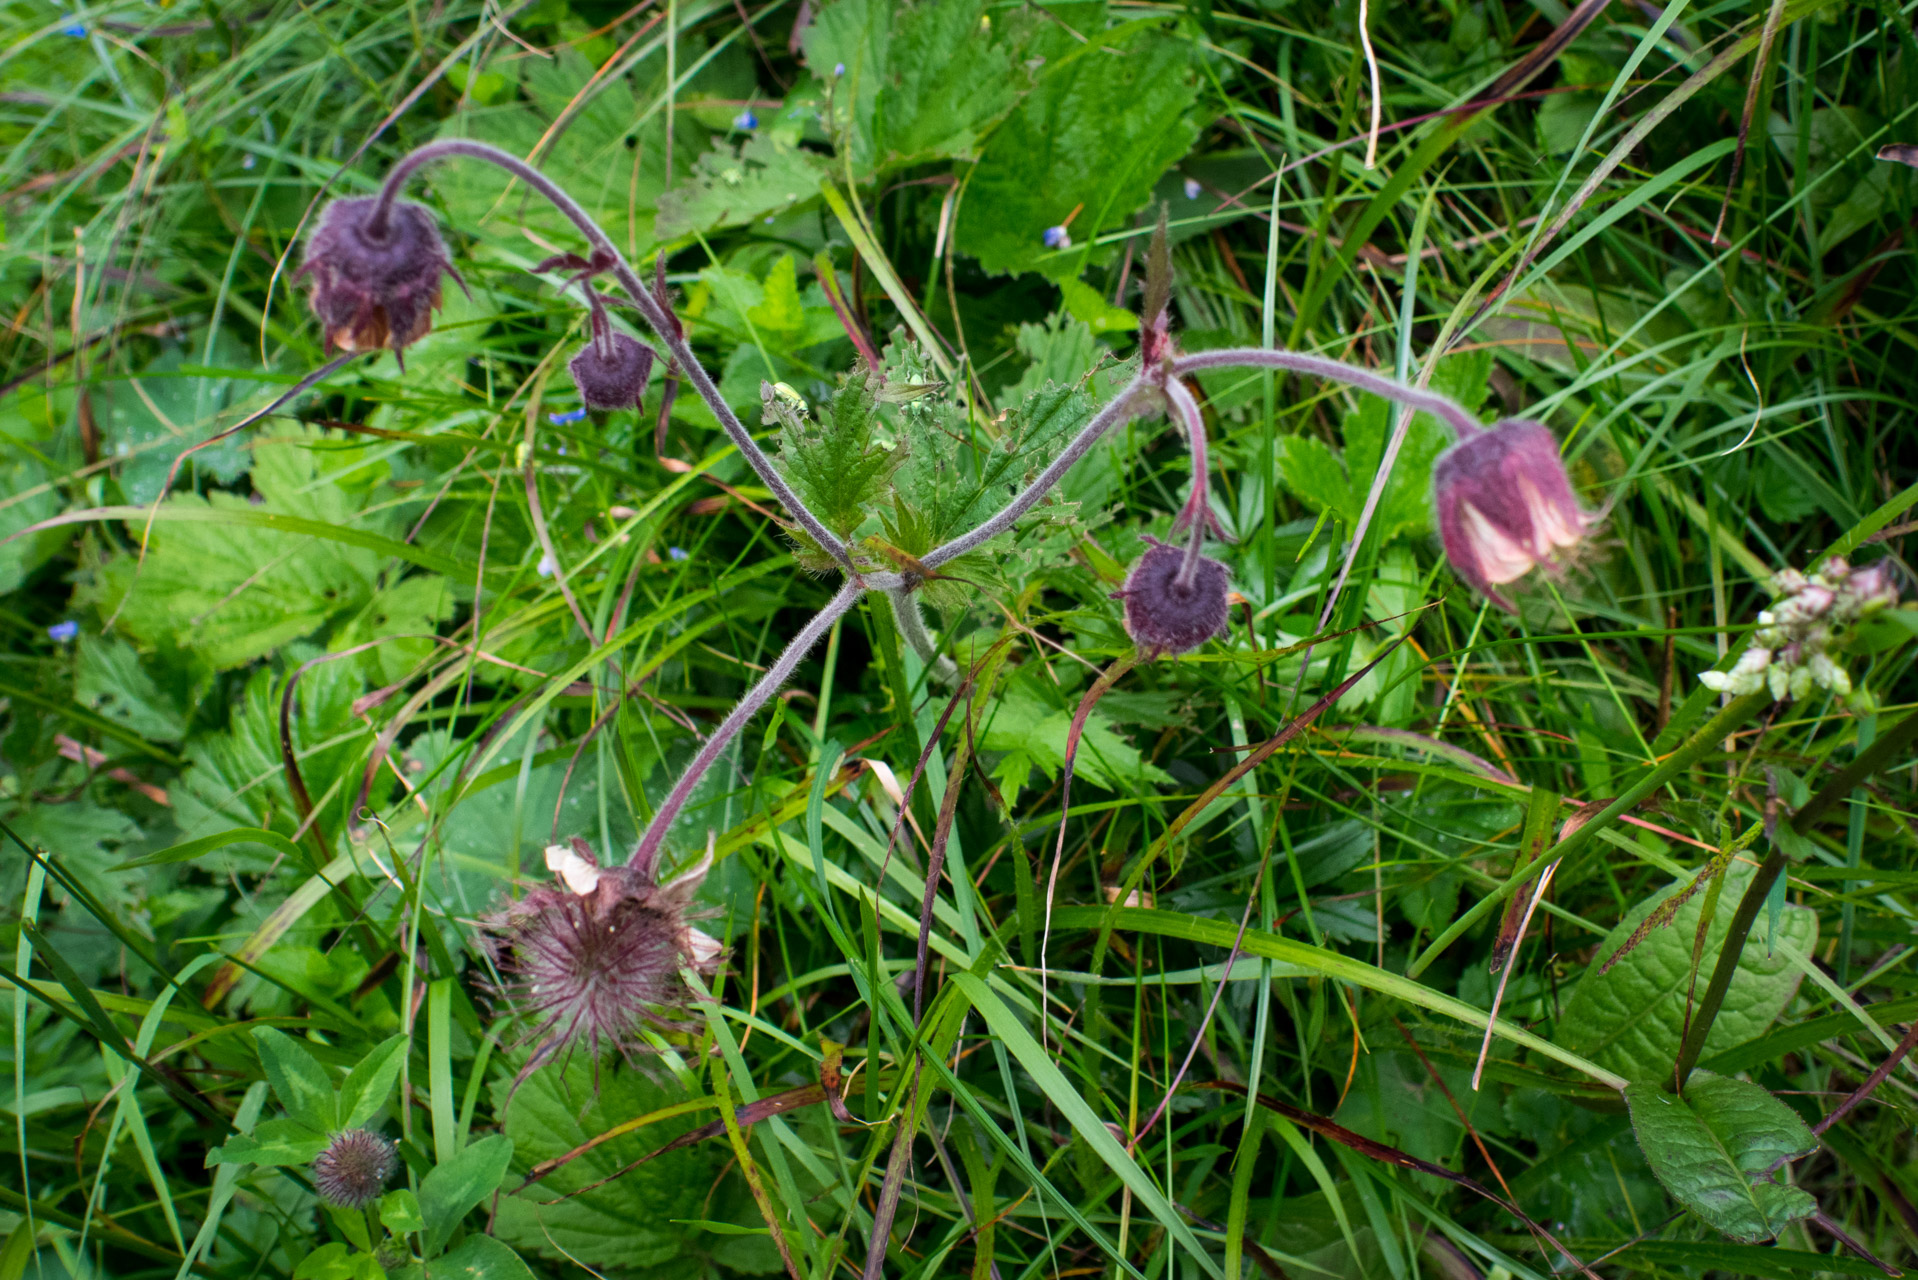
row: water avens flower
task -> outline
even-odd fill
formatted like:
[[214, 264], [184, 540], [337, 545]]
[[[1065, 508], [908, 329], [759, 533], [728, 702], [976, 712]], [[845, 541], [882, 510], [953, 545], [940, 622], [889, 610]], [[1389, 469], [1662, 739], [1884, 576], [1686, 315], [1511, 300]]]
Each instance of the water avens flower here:
[[311, 1173], [315, 1189], [322, 1201], [336, 1209], [360, 1209], [378, 1199], [397, 1166], [397, 1156], [393, 1143], [365, 1129], [352, 1129], [335, 1134], [329, 1144], [311, 1164]]
[[1540, 566], [1555, 574], [1561, 569], [1563, 552], [1580, 544], [1594, 521], [1576, 500], [1553, 435], [1540, 423], [1513, 419], [1465, 436], [1437, 460], [1433, 473], [1435, 513], [1443, 546], [1456, 574], [1500, 607], [1514, 613], [1515, 607], [1495, 589]]
[[1226, 632], [1229, 614], [1227, 569], [1221, 562], [1202, 556], [1190, 557], [1188, 548], [1175, 547], [1147, 537], [1148, 549], [1128, 574], [1123, 589], [1114, 595], [1123, 602], [1126, 632], [1147, 656], [1187, 653]]
[[312, 278], [311, 306], [323, 325], [327, 345], [346, 351], [401, 350], [429, 332], [432, 312], [441, 302], [441, 276], [448, 273], [465, 289], [428, 211], [416, 203], [396, 199], [383, 205], [380, 196], [336, 199], [323, 210], [298, 273]]
[[629, 1056], [646, 1048], [641, 1034], [647, 1027], [680, 1031], [687, 1025], [678, 1016], [691, 995], [680, 975], [682, 965], [707, 973], [715, 970], [724, 947], [692, 924], [691, 902], [710, 864], [704, 861], [667, 885], [657, 885], [645, 870], [629, 866], [602, 867], [585, 841], [575, 838], [569, 844], [548, 846], [545, 862], [557, 879], [539, 885], [485, 921], [488, 945], [503, 977], [498, 993], [533, 1025], [528, 1037], [536, 1044], [525, 1070], [581, 1044], [595, 1057], [608, 1042]]
[[638, 408], [655, 359], [653, 351], [644, 344], [624, 334], [610, 333], [602, 338], [598, 335], [573, 357], [568, 367], [585, 405], [590, 409], [606, 411]]

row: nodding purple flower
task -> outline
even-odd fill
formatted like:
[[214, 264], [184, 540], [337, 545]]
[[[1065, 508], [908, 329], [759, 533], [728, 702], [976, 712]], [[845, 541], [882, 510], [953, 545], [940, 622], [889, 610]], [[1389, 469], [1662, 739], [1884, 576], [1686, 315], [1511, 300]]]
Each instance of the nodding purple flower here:
[[324, 327], [326, 345], [345, 351], [401, 350], [429, 332], [432, 312], [441, 304], [441, 276], [448, 273], [465, 289], [427, 209], [413, 202], [394, 200], [384, 207], [379, 196], [335, 199], [323, 212], [307, 246], [304, 263], [295, 274], [312, 277], [311, 305]]
[[1562, 568], [1563, 552], [1580, 544], [1594, 522], [1575, 497], [1554, 437], [1541, 423], [1522, 420], [1506, 420], [1464, 439], [1440, 456], [1433, 471], [1435, 512], [1443, 546], [1456, 574], [1498, 606], [1515, 614], [1516, 608], [1494, 588], [1516, 580], [1538, 565], [1556, 575]]
[[744, 131], [751, 131], [756, 129], [759, 123], [758, 118], [751, 108], [747, 108], [733, 119], [733, 128]]
[[584, 408], [570, 410], [572, 411], [548, 413], [549, 422], [557, 426], [570, 425], [584, 420], [588, 414], [588, 410]]
[[1184, 180], [1183, 187], [1185, 198], [1189, 200], [1196, 200], [1202, 194], [1202, 186], [1198, 180], [1189, 177]]
[[1071, 248], [1071, 239], [1067, 228], [1063, 225], [1049, 227], [1044, 231], [1042, 239], [1046, 247], [1057, 250]]
[[611, 332], [597, 308], [593, 318], [594, 338], [569, 361], [569, 370], [587, 408], [605, 411], [638, 408], [649, 379], [655, 356], [651, 348], [626, 335]]
[[1193, 562], [1188, 570], [1189, 549], [1172, 546], [1147, 537], [1148, 549], [1126, 577], [1123, 589], [1114, 595], [1123, 601], [1126, 631], [1147, 657], [1190, 652], [1227, 631], [1229, 617], [1228, 572], [1221, 562], [1202, 556], [1190, 557]]
[[705, 973], [716, 969], [724, 947], [692, 924], [691, 904], [711, 862], [704, 861], [668, 885], [655, 885], [649, 873], [629, 866], [601, 867], [587, 842], [575, 837], [569, 844], [548, 846], [545, 861], [557, 880], [539, 885], [486, 920], [487, 944], [503, 977], [497, 993], [533, 1024], [527, 1037], [536, 1043], [525, 1070], [581, 1044], [595, 1057], [607, 1042], [628, 1056], [645, 1049], [644, 1029], [683, 1030], [688, 1025], [677, 1016], [691, 996], [679, 973], [682, 965]]
[[76, 639], [79, 632], [79, 625], [77, 621], [71, 620], [64, 620], [51, 626], [47, 630], [48, 637], [55, 642], [67, 643]]
[[352, 1129], [335, 1134], [328, 1145], [312, 1163], [311, 1173], [315, 1190], [323, 1202], [338, 1209], [360, 1209], [378, 1199], [397, 1166], [397, 1156], [393, 1143], [365, 1129]]

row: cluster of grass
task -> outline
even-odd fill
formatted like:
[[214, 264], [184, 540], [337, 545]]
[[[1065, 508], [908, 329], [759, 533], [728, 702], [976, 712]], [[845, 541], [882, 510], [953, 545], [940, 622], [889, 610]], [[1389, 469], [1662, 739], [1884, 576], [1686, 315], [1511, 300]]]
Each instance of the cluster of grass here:
[[[1358, 3], [896, 0], [54, 6], [2, 0], [0, 23], [0, 923], [6, 940], [0, 1278], [52, 1276], [1391, 1276], [1875, 1274], [1918, 1259], [1914, 946], [1913, 612], [1892, 608], [1840, 642], [1853, 693], [1717, 695], [1697, 677], [1737, 659], [1780, 570], [1843, 554], [1907, 582], [1918, 279], [1910, 246], [1918, 84], [1912, 5], [1802, 0], [1755, 6], [1376, 3]], [[668, 872], [714, 857], [696, 908], [728, 954], [640, 1053], [532, 1055], [480, 922], [550, 875], [544, 849], [573, 837], [618, 862], [708, 732], [834, 590], [705, 404], [660, 363], [638, 412], [584, 413], [564, 369], [586, 332], [577, 292], [529, 269], [581, 241], [520, 183], [450, 162], [416, 180], [465, 280], [406, 356], [358, 359], [262, 421], [195, 451], [329, 358], [292, 271], [324, 197], [368, 194], [408, 148], [454, 135], [522, 154], [574, 193], [634, 263], [656, 262], [721, 393], [793, 468], [834, 493], [872, 562], [903, 569], [984, 514], [1130, 373], [1152, 219], [1168, 211], [1177, 343], [1312, 350], [1551, 428], [1597, 525], [1565, 572], [1519, 583], [1510, 615], [1465, 588], [1432, 537], [1431, 471], [1448, 431], [1341, 385], [1242, 369], [1200, 374], [1232, 627], [1192, 656], [1135, 662], [1114, 591], [1150, 536], [1167, 537], [1189, 481], [1180, 433], [1146, 412], [1085, 459], [1033, 519], [923, 583], [929, 623], [963, 683], [925, 665], [878, 594], [849, 611], [666, 831]], [[397, 1168], [368, 1207], [342, 1208], [316, 1153], [355, 1127], [396, 1143]], [[827, 410], [862, 354], [889, 376], [850, 434]]]

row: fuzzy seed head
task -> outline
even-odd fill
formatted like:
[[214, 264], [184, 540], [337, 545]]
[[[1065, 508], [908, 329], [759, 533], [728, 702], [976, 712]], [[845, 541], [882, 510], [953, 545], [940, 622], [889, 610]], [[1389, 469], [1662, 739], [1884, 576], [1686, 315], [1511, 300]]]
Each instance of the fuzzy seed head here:
[[337, 1133], [328, 1146], [311, 1164], [311, 1173], [316, 1191], [326, 1204], [343, 1209], [359, 1209], [377, 1200], [398, 1165], [394, 1145], [382, 1137], [365, 1129], [353, 1129]]
[[347, 351], [401, 350], [426, 334], [431, 326], [431, 313], [441, 302], [441, 276], [450, 273], [458, 280], [442, 240], [426, 208], [408, 201], [392, 201], [382, 225], [375, 226], [378, 197], [336, 198], [325, 208], [309, 241], [300, 274], [312, 278], [311, 306], [323, 325], [328, 346]]
[[1228, 569], [1218, 561], [1201, 557], [1189, 582], [1180, 582], [1185, 550], [1148, 538], [1148, 549], [1129, 573], [1118, 597], [1123, 601], [1125, 624], [1130, 637], [1148, 655], [1187, 653], [1228, 631]]
[[1507, 420], [1454, 446], [1439, 457], [1433, 472], [1435, 509], [1442, 543], [1456, 574], [1500, 607], [1514, 613], [1516, 608], [1494, 588], [1515, 580], [1536, 566], [1556, 575], [1562, 568], [1563, 552], [1578, 545], [1594, 523], [1574, 495], [1554, 437], [1546, 427], [1533, 421]]
[[549, 846], [546, 863], [557, 879], [538, 885], [486, 921], [487, 943], [504, 979], [497, 993], [531, 1024], [527, 1039], [536, 1045], [527, 1069], [582, 1044], [595, 1057], [607, 1042], [629, 1055], [644, 1049], [643, 1029], [682, 1030], [686, 1024], [679, 1018], [690, 994], [679, 972], [682, 964], [707, 973], [717, 968], [723, 947], [691, 923], [690, 907], [707, 868], [703, 863], [666, 886], [654, 885], [648, 875], [628, 866], [601, 867], [587, 843], [576, 838], [568, 845]]
[[608, 333], [589, 342], [569, 363], [569, 369], [584, 403], [591, 409], [607, 411], [637, 408], [644, 393], [655, 357], [651, 348], [624, 334]]

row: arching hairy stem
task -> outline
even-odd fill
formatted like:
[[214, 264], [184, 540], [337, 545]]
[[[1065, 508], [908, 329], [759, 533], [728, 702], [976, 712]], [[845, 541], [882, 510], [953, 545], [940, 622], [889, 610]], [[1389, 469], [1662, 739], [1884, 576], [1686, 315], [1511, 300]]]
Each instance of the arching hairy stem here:
[[1188, 539], [1177, 580], [1182, 589], [1189, 589], [1200, 560], [1204, 541], [1213, 524], [1209, 503], [1209, 478], [1207, 444], [1203, 419], [1196, 402], [1182, 381], [1168, 376], [1164, 389], [1169, 405], [1185, 427], [1189, 443], [1191, 484], [1189, 496], [1173, 527], [1187, 531]]
[[1209, 369], [1248, 367], [1280, 369], [1343, 383], [1381, 397], [1434, 415], [1449, 424], [1462, 440], [1486, 429], [1462, 406], [1444, 395], [1404, 385], [1393, 378], [1324, 357], [1278, 349], [1256, 348], [1226, 348], [1182, 356], [1172, 361], [1167, 369], [1174, 378]]
[[758, 476], [812, 538], [849, 572], [857, 574], [846, 547], [804, 504], [724, 400], [713, 381], [691, 349], [682, 327], [660, 299], [656, 299], [603, 230], [565, 190], [525, 160], [487, 144], [461, 139], [443, 139], [418, 148], [392, 167], [381, 190], [382, 209], [389, 207], [409, 176], [427, 163], [455, 156], [481, 160], [512, 173], [542, 195], [576, 226], [591, 245], [595, 257], [612, 262], [609, 271], [666, 348], [672, 360], [719, 420], [723, 429]]
[[656, 873], [659, 853], [666, 834], [698, 784], [756, 712], [790, 679], [799, 664], [839, 618], [849, 611], [866, 589], [858, 582], [846, 582], [819, 613], [804, 626], [765, 674], [754, 684], [707, 739], [655, 813], [628, 862], [631, 867], [651, 876]]

